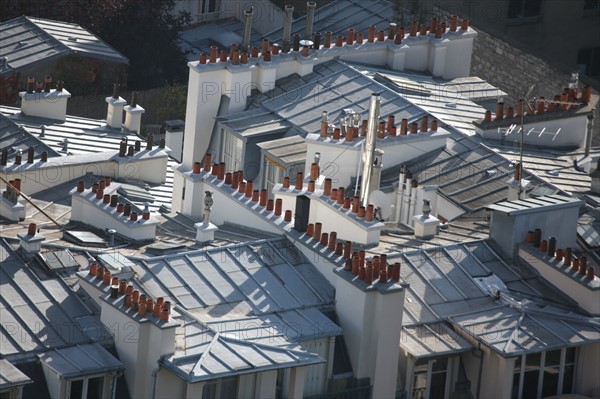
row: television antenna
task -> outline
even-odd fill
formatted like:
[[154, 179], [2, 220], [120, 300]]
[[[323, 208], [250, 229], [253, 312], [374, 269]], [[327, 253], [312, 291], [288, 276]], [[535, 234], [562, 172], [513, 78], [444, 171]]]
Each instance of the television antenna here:
[[521, 112], [521, 121], [520, 142], [519, 161], [519, 165], [516, 167], [519, 168], [518, 175], [519, 179], [518, 183], [519, 185], [518, 196], [519, 200], [522, 199], [522, 190], [523, 192], [522, 183], [523, 175], [522, 171], [523, 161], [523, 154], [524, 132], [524, 117], [526, 110], [529, 106], [529, 97], [532, 93], [536, 86], [536, 84], [532, 84], [529, 88], [524, 94], [522, 100], [523, 105]]

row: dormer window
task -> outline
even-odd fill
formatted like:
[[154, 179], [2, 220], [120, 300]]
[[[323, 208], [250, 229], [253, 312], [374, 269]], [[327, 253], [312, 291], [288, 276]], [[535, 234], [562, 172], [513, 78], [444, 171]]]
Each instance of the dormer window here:
[[97, 399], [110, 398], [113, 396], [108, 394], [111, 392], [111, 386], [105, 386], [113, 379], [108, 376], [98, 375], [96, 376], [91, 376], [77, 379], [67, 380], [67, 386], [68, 398], [73, 399]]
[[536, 17], [540, 15], [541, 9], [541, 0], [510, 0], [508, 10], [508, 19], [519, 19]]

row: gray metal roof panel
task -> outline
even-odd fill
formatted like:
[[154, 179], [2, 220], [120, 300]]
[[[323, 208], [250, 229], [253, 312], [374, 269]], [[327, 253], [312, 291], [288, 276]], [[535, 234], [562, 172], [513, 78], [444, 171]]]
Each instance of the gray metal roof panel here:
[[68, 48], [77, 53], [92, 57], [99, 58], [121, 63], [128, 63], [128, 59], [105, 42], [79, 25], [58, 21], [29, 17], [29, 19], [37, 26], [59, 41]]
[[600, 323], [583, 319], [578, 320], [570, 319], [562, 321], [560, 317], [566, 317], [560, 314], [552, 315], [544, 315], [537, 313], [525, 313], [507, 306], [491, 312], [486, 310], [461, 316], [453, 316], [449, 318], [454, 325], [462, 329], [465, 333], [474, 337], [505, 357], [509, 357], [524, 353], [532, 353], [570, 346], [589, 344], [600, 341]]
[[[30, 140], [20, 146], [24, 150], [37, 141], [36, 151], [40, 152], [44, 150], [49, 151], [49, 157], [72, 154], [92, 154], [107, 151], [118, 151], [121, 140], [125, 138], [130, 142], [143, 139], [135, 135], [122, 133], [120, 129], [113, 129], [107, 126], [105, 121], [72, 116], [67, 116], [66, 121], [58, 123], [50, 120], [32, 117], [22, 114], [18, 108], [1, 106], [0, 114], [8, 118], [17, 125], [22, 125], [35, 141]], [[169, 157], [167, 164], [166, 178], [164, 184], [154, 185], [143, 189], [154, 200], [150, 201], [150, 211], [156, 211], [163, 206], [169, 209], [171, 205], [174, 174], [174, 170], [179, 164]], [[139, 207], [143, 207], [145, 200], [130, 200], [130, 202]], [[68, 153], [62, 152], [64, 140], [68, 140]], [[45, 131], [44, 137], [37, 139], [43, 127]], [[0, 140], [3, 147], [5, 141]]]
[[[37, 63], [50, 61], [57, 57], [74, 53], [78, 53], [95, 58], [99, 58], [121, 63], [128, 63], [128, 59], [100, 39], [78, 25], [61, 22], [23, 16], [0, 24], [0, 53], [8, 58], [8, 65], [12, 68], [11, 72]], [[70, 36], [75, 40], [69, 40]]]
[[77, 345], [65, 348], [57, 348], [40, 355], [39, 359], [63, 378], [70, 378], [116, 371], [123, 370], [124, 368], [123, 364], [98, 343], [93, 344]]
[[[357, 0], [338, 0], [316, 9], [313, 28], [313, 32], [321, 32], [322, 36], [327, 31], [333, 31], [333, 38], [339, 34], [346, 35], [347, 28], [355, 28], [356, 32], [366, 31], [369, 25], [373, 24], [377, 25], [381, 28], [387, 28], [388, 23], [394, 17], [394, 12], [392, 4], [386, 1], [372, 2], [361, 2]], [[292, 36], [298, 33], [302, 39], [306, 21], [306, 15], [293, 21], [291, 30]], [[271, 41], [280, 43], [282, 39], [282, 27], [279, 27], [265, 36]]]
[[184, 357], [180, 357], [176, 354], [170, 358], [162, 361], [164, 365], [189, 382], [196, 382], [249, 373], [322, 363], [324, 360], [317, 355], [309, 352], [293, 350], [275, 346], [243, 341], [232, 338], [226, 334], [216, 333], [206, 331], [203, 344], [197, 347], [195, 357], [188, 354]]
[[[33, 351], [89, 342], [89, 338], [77, 323], [76, 318], [82, 316], [91, 315], [91, 311], [83, 304], [65, 283], [60, 280], [51, 278], [42, 281], [21, 261], [4, 240], [0, 240], [0, 261], [3, 265], [0, 269], [0, 314], [4, 325], [12, 325], [19, 329], [21, 335], [16, 340], [12, 335], [11, 331], [1, 328], [3, 339], [1, 345], [1, 353], [6, 357], [11, 355], [28, 354]], [[64, 333], [61, 326], [69, 326], [69, 334]]]
[[167, 296], [189, 310], [227, 304], [233, 305], [239, 302], [244, 302], [251, 306], [257, 314], [274, 312], [310, 306], [319, 306], [333, 303], [333, 287], [316, 271], [306, 272], [315, 266], [303, 264], [295, 265], [289, 261], [285, 244], [280, 243], [281, 239], [276, 239], [273, 243], [269, 241], [252, 242], [205, 251], [194, 251], [141, 260], [131, 259], [136, 263], [132, 267], [149, 288], [152, 295], [159, 296]]
[[417, 359], [442, 356], [470, 351], [473, 347], [468, 341], [454, 331], [444, 323], [434, 323], [432, 324], [420, 324], [402, 328], [401, 332], [400, 347], [407, 351]]
[[550, 196], [538, 197], [530, 199], [511, 201], [507, 201], [496, 204], [489, 205], [486, 209], [494, 210], [512, 215], [516, 215], [528, 213], [535, 211], [536, 208], [545, 207], [548, 209], [559, 209], [567, 207], [572, 207], [575, 205], [581, 205], [585, 202], [576, 198], [557, 195], [552, 195]]
[[34, 382], [32, 380], [15, 366], [6, 359], [0, 359], [0, 390], [3, 390], [15, 386], [28, 384]]

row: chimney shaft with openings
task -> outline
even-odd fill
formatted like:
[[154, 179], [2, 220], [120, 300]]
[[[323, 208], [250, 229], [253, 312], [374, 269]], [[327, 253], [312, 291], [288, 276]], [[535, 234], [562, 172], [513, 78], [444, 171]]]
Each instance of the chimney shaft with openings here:
[[244, 11], [244, 23], [243, 40], [241, 49], [242, 53], [247, 53], [249, 48], [250, 42], [253, 14], [254, 16], [254, 7], [250, 6], [247, 10]]
[[127, 103], [120, 95], [120, 86], [118, 83], [114, 83], [113, 88], [113, 92], [112, 96], [104, 98], [107, 104], [107, 111], [106, 122], [109, 127], [117, 129], [121, 129], [123, 120], [123, 108]]
[[518, 244], [526, 241], [528, 231], [535, 232], [533, 238], [534, 246], [540, 246], [542, 240], [546, 240], [550, 237], [554, 237], [559, 248], [575, 247], [577, 234], [577, 222], [580, 208], [584, 202], [578, 199], [556, 195], [536, 197], [535, 202], [527, 203], [526, 207], [519, 202], [509, 201], [487, 206], [487, 209], [491, 211], [491, 219], [490, 236], [509, 257], [513, 257]]
[[307, 7], [306, 24], [304, 34], [304, 40], [312, 40], [312, 33], [314, 21], [315, 10], [316, 6], [316, 2], [310, 1], [308, 2], [307, 3]]
[[129, 131], [139, 134], [141, 130], [141, 121], [142, 115], [146, 110], [137, 104], [137, 92], [133, 91], [132, 94], [132, 99], [131, 104], [124, 107], [126, 114], [124, 128]]
[[[39, 91], [29, 90], [34, 83], [33, 78], [29, 78], [27, 90], [19, 93], [21, 100], [21, 112], [26, 115], [35, 117], [46, 118], [65, 122], [66, 118], [67, 100], [72, 96], [69, 92], [61, 87], [61, 82], [59, 81], [56, 89], [46, 91], [40, 90], [44, 87], [42, 83]], [[46, 84], [48, 88], [51, 83], [48, 82]]]
[[379, 94], [373, 93], [371, 96], [368, 116], [367, 135], [365, 140], [364, 149], [362, 156], [362, 161], [363, 165], [362, 170], [361, 193], [361, 203], [366, 207], [369, 203], [369, 199], [371, 184], [373, 163], [375, 158], [375, 145], [378, 126], [378, 122], [380, 111], [380, 102], [381, 102]]
[[291, 30], [292, 28], [294, 5], [285, 5], [284, 23], [283, 28], [283, 38], [282, 36], [283, 52], [288, 53], [291, 48]]

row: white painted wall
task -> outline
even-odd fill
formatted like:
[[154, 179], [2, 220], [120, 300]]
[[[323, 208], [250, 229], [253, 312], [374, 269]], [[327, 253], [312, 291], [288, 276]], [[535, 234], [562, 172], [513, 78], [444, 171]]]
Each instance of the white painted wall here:
[[[321, 154], [320, 166], [322, 175], [332, 179], [332, 187], [336, 188], [342, 186], [346, 187], [350, 184], [351, 178], [357, 176], [357, 168], [358, 162], [362, 162], [361, 158], [362, 154], [361, 145], [362, 140], [348, 143], [342, 140], [322, 139], [317, 133], [307, 134], [306, 140], [307, 146], [306, 159], [313, 159], [316, 152]], [[390, 168], [410, 161], [434, 150], [444, 147], [449, 133], [442, 129], [437, 130], [439, 131], [420, 134], [391, 137], [377, 140], [376, 146], [384, 151], [383, 160], [384, 168]], [[309, 176], [311, 164], [306, 161], [304, 175]]]
[[[530, 254], [522, 248], [519, 248], [519, 256], [538, 271], [540, 275], [568, 296], [577, 302], [581, 307], [594, 316], [600, 316], [600, 290], [592, 288], [584, 282], [578, 281], [565, 274], [557, 268], [563, 266], [562, 261], [558, 261], [553, 257], [546, 257], [545, 261], [538, 258]], [[531, 244], [522, 244], [526, 246]]]
[[276, 370], [272, 370], [261, 372], [256, 374], [255, 398], [260, 399], [270, 399], [275, 397], [277, 372]]
[[[511, 396], [515, 358], [506, 359], [485, 347], [482, 348], [484, 358], [483, 365], [483, 371], [481, 377], [480, 394], [480, 398], [485, 399], [510, 398]], [[477, 386], [476, 384], [477, 378], [471, 380], [472, 391], [475, 392]], [[474, 375], [479, 372], [476, 370], [470, 370], [470, 375]], [[472, 363], [477, 365], [479, 368], [478, 359]]]
[[204, 211], [204, 195], [207, 190], [213, 191], [213, 199], [214, 203], [211, 213], [211, 222], [217, 225], [229, 222], [274, 233], [281, 234], [290, 223], [283, 221], [283, 212], [281, 217], [275, 217], [274, 213], [266, 211], [266, 207], [259, 207], [258, 202], [254, 203], [237, 191], [234, 193], [229, 186], [225, 186], [223, 181], [218, 181], [212, 175], [206, 178], [218, 183], [213, 184], [205, 181], [203, 175], [197, 175], [179, 170], [175, 172], [186, 180], [186, 197], [183, 202], [182, 213], [197, 220], [202, 219]]
[[185, 397], [187, 385], [185, 381], [174, 374], [169, 370], [163, 367], [162, 366], [156, 376], [155, 391], [155, 399], [170, 399], [176, 397], [181, 398]]
[[360, 378], [369, 377], [373, 385], [372, 397], [394, 397], [396, 389], [397, 370], [400, 350], [399, 346], [404, 297], [405, 290], [382, 294], [376, 291], [364, 291], [355, 286], [354, 282], [338, 277], [336, 288], [336, 309], [344, 334], [355, 377]]
[[152, 373], [158, 366], [160, 356], [173, 353], [175, 348], [175, 326], [161, 329], [152, 322], [144, 322], [140, 323], [126, 315], [120, 310], [103, 301], [101, 311], [101, 321], [109, 330], [113, 336], [119, 358], [125, 367], [125, 376], [131, 397], [151, 397], [153, 386]]
[[[80, 193], [74, 189], [70, 192], [71, 196], [71, 212], [70, 221], [80, 222], [101, 229], [114, 229], [121, 235], [137, 241], [143, 241], [154, 240], [156, 235], [156, 226], [161, 222], [152, 216], [147, 220], [142, 219], [142, 215], [138, 215], [138, 221], [131, 221], [129, 216], [125, 216], [117, 211], [117, 207], [111, 207], [100, 199], [96, 199], [95, 194], [88, 189]], [[113, 182], [104, 193], [109, 194], [116, 193], [119, 185]]]
[[[82, 177], [89, 173], [100, 176], [109, 176], [114, 179], [133, 180], [143, 181], [152, 184], [160, 184], [165, 182], [168, 155], [163, 149], [155, 148], [151, 151], [143, 150], [130, 157], [118, 158], [118, 152], [113, 151], [93, 154], [72, 155], [63, 157], [51, 158], [46, 162], [37, 161], [31, 164], [11, 165], [0, 168], [0, 176], [9, 181], [20, 177], [22, 190], [26, 195], [31, 195], [66, 182]], [[5, 188], [5, 184], [0, 181], [0, 188]]]
[[[580, 113], [573, 116], [554, 119], [539, 117], [525, 117], [523, 140], [525, 144], [552, 148], [575, 147], [579, 148], [584, 146], [587, 129], [587, 113]], [[476, 133], [486, 139], [500, 140], [509, 145], [520, 142], [520, 118], [514, 118], [511, 120], [505, 120], [503, 127], [507, 128], [512, 124], [516, 125], [511, 134], [505, 135], [504, 130], [500, 131], [498, 127], [490, 128], [483, 130], [476, 126]], [[535, 164], [530, 166], [535, 169]]]
[[[303, 367], [301, 368], [304, 375], [304, 384], [303, 395], [308, 396], [320, 394], [326, 392], [327, 388], [329, 363], [322, 363]], [[301, 342], [300, 344], [306, 351], [317, 354], [322, 358], [326, 360], [330, 358], [330, 351], [334, 348], [329, 344], [335, 341], [334, 337], [330, 338], [323, 338]], [[290, 375], [290, 384], [293, 379]]]
[[335, 231], [339, 240], [348, 240], [358, 243], [368, 245], [378, 243], [381, 231], [384, 227], [383, 223], [375, 221], [367, 222], [363, 219], [358, 219], [356, 214], [352, 213], [350, 209], [346, 210], [339, 205], [333, 205], [333, 202], [320, 195], [323, 191], [319, 190], [312, 193], [304, 191], [285, 189], [279, 184], [274, 187], [273, 191], [275, 199], [282, 199], [283, 210], [290, 209], [295, 212], [296, 197], [299, 195], [306, 195], [310, 197], [310, 204], [309, 223], [314, 223], [318, 222], [322, 223], [322, 233], [328, 233]]
[[574, 392], [594, 398], [600, 397], [600, 381], [598, 377], [598, 369], [600, 358], [600, 343], [595, 343], [578, 348], [578, 353], [576, 371]]
[[572, 206], [556, 209], [537, 208], [534, 212], [514, 216], [510, 216], [498, 211], [492, 211], [492, 215], [490, 231], [490, 236], [502, 249], [506, 254], [512, 257], [517, 243], [524, 242], [528, 231], [532, 231], [538, 228], [542, 229], [542, 239], [547, 239], [552, 236], [557, 237], [557, 249], [560, 248], [574, 247], [576, 242], [577, 224], [579, 207], [581, 206], [581, 202], [576, 202]]
[[53, 89], [48, 93], [43, 92], [39, 93], [35, 93], [20, 92], [19, 95], [21, 98], [21, 110], [25, 115], [64, 121], [66, 120], [66, 114], [67, 102], [71, 95], [67, 90], [58, 91]]

